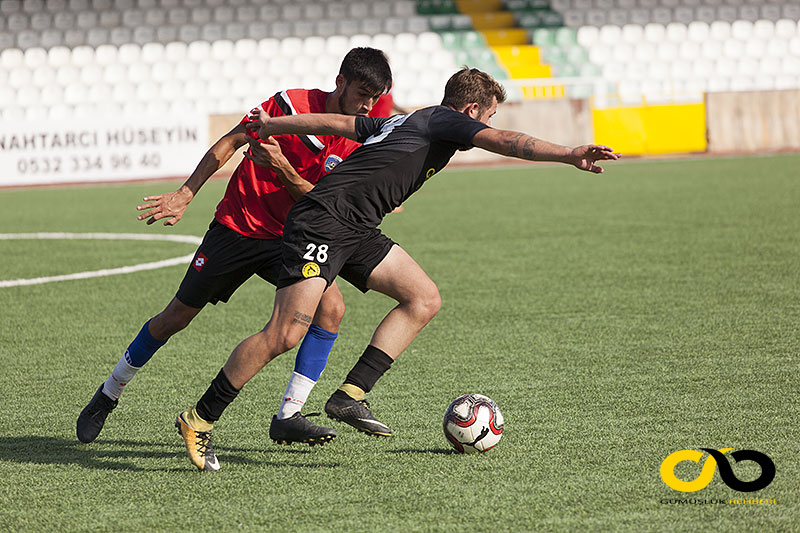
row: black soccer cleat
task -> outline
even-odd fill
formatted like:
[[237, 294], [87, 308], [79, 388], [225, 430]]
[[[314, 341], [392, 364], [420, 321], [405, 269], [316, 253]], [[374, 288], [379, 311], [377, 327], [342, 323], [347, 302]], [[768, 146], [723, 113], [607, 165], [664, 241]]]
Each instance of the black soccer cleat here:
[[93, 441], [97, 438], [103, 427], [107, 417], [110, 413], [118, 404], [118, 400], [113, 400], [107, 396], [102, 392], [103, 384], [101, 384], [92, 398], [85, 408], [81, 412], [77, 420], [76, 427], [77, 438], [83, 443], [89, 443]]
[[[337, 435], [336, 431], [331, 428], [319, 426], [311, 422], [303, 415], [299, 411], [290, 417], [285, 419], [278, 419], [277, 416], [273, 416], [270, 426], [269, 433], [269, 437], [278, 444], [291, 444], [295, 442], [306, 443], [312, 446], [317, 444], [322, 445], [333, 440]], [[316, 413], [308, 416], [314, 416], [320, 413]]]
[[368, 402], [365, 400], [355, 400], [343, 391], [337, 390], [332, 395], [327, 402], [325, 406], [325, 411], [329, 418], [346, 423], [364, 433], [378, 437], [386, 437], [393, 436], [390, 428], [376, 419], [370, 411]]

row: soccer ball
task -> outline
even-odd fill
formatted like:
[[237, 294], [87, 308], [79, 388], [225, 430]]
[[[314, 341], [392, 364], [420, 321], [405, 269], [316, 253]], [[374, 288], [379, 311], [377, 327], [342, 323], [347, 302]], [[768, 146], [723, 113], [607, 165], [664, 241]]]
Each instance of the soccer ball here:
[[454, 400], [447, 409], [444, 416], [443, 427], [445, 436], [452, 446], [460, 453], [480, 453], [488, 451], [498, 443], [502, 435], [504, 426], [503, 417], [496, 403], [488, 397], [480, 394], [465, 394]]

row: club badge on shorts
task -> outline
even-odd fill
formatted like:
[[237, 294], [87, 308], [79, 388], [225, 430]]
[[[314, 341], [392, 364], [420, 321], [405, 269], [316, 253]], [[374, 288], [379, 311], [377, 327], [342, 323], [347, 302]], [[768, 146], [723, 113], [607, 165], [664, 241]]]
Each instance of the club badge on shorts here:
[[315, 277], [319, 276], [321, 272], [320, 267], [314, 262], [309, 262], [302, 266], [301, 272], [304, 278], [308, 278]]

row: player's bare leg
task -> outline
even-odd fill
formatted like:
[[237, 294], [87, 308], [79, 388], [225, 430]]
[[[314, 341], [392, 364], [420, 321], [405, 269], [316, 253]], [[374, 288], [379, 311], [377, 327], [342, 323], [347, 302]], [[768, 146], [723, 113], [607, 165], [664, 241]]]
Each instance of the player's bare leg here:
[[310, 278], [277, 290], [272, 315], [269, 321], [261, 331], [247, 338], [236, 347], [225, 364], [223, 370], [233, 386], [239, 389], [253, 377], [270, 361], [277, 356], [294, 348], [304, 335], [311, 324], [317, 308], [325, 290], [326, 282], [321, 278]]
[[343, 386], [333, 394], [324, 408], [329, 417], [349, 424], [362, 432], [377, 436], [391, 436], [391, 430], [373, 416], [364, 397], [372, 388], [377, 380], [387, 371], [391, 364], [438, 312], [441, 306], [441, 300], [437, 287], [413, 259], [400, 246], [394, 246], [380, 264], [374, 269], [367, 282], [367, 287], [387, 295], [398, 301], [398, 305], [386, 316], [376, 330], [368, 347], [348, 375]]
[[317, 309], [312, 324], [305, 336], [296, 355], [294, 367], [282, 396], [278, 413], [271, 418], [268, 437], [278, 444], [291, 444], [297, 442], [312, 445], [323, 444], [334, 439], [338, 435], [334, 429], [314, 424], [308, 417], [316, 414], [302, 414], [302, 410], [327, 363], [328, 357], [338, 334], [338, 329], [345, 312], [344, 300], [335, 282], [324, 292]]
[[172, 300], [163, 311], [151, 319], [149, 325], [150, 334], [156, 339], [163, 341], [167, 340], [173, 335], [186, 328], [202, 309], [188, 306], [180, 301], [176, 296]]
[[394, 246], [380, 264], [374, 269], [367, 282], [367, 287], [397, 300], [399, 304], [387, 314], [374, 333], [370, 344], [383, 351], [393, 359], [398, 357], [421, 331], [434, 317], [441, 308], [441, 297], [435, 284], [409, 254], [399, 246]]
[[267, 363], [282, 353], [291, 349], [299, 342], [310, 325], [326, 286], [325, 280], [321, 278], [310, 278], [278, 290], [276, 294], [272, 316], [264, 329], [241, 342], [234, 350], [228, 360], [194, 408], [188, 408], [177, 417], [176, 424], [184, 440], [191, 461], [199, 470], [218, 470], [219, 466], [212, 444], [212, 428], [224, 410], [237, 396], [242, 386], [258, 373]]

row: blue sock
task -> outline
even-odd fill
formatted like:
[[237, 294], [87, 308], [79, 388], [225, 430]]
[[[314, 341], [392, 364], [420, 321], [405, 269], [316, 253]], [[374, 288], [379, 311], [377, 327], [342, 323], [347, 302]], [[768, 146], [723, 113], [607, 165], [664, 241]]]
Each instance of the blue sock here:
[[316, 382], [319, 378], [326, 365], [328, 357], [338, 333], [333, 333], [312, 324], [309, 328], [306, 334], [296, 357], [294, 371]]
[[168, 341], [161, 341], [154, 338], [149, 332], [149, 327], [150, 319], [144, 325], [136, 337], [129, 346], [125, 353], [125, 359], [131, 366], [139, 368], [149, 361], [156, 351]]

